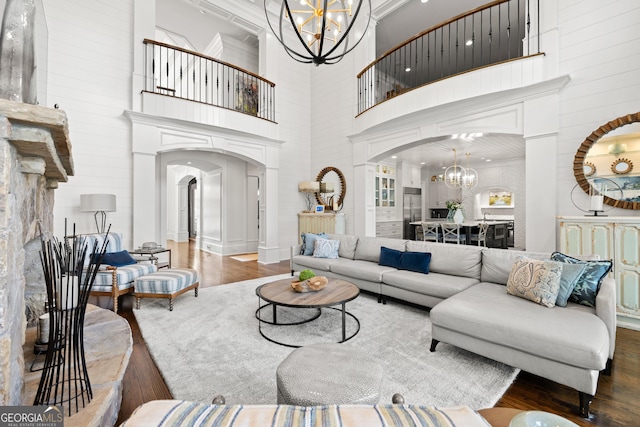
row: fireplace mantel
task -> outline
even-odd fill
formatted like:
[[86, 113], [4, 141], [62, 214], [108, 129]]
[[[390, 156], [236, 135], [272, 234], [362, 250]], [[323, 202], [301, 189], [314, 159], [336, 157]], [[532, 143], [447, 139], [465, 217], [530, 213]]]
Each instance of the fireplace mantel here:
[[28, 322], [33, 322], [44, 310], [44, 301], [46, 297], [42, 268], [39, 257], [40, 244], [39, 237], [41, 233], [47, 236], [53, 235], [53, 218], [54, 192], [60, 182], [66, 182], [74, 172], [67, 116], [64, 111], [35, 105], [0, 99], [0, 346], [3, 350], [0, 360], [0, 406], [21, 405], [24, 386], [24, 359], [22, 347]]
[[25, 158], [39, 158], [45, 161], [45, 169], [43, 175], [48, 179], [48, 188], [57, 188], [57, 182], [67, 182], [69, 176], [74, 174], [74, 169], [69, 136], [67, 115], [64, 111], [35, 105], [0, 99], [0, 118], [2, 122], [0, 126], [0, 134], [15, 147], [19, 155]]

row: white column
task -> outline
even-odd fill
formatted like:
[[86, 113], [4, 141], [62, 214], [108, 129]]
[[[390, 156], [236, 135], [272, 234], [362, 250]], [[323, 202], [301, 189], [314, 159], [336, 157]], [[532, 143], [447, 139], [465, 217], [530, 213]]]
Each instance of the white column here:
[[376, 232], [375, 186], [375, 163], [364, 163], [359, 165], [354, 165], [354, 229], [352, 234], [359, 236], [375, 236]]
[[159, 232], [160, 212], [165, 210], [160, 205], [158, 197], [156, 178], [156, 158], [155, 154], [142, 153], [133, 153], [133, 198], [132, 202], [133, 220], [133, 247], [136, 247], [144, 242], [151, 241], [160, 242]]
[[559, 100], [556, 94], [524, 101], [524, 131], [526, 162], [525, 167], [525, 190], [527, 203], [525, 213], [526, 251], [551, 252], [556, 249], [557, 181], [558, 176], [557, 163], [557, 150], [558, 140], [557, 135], [559, 124]]
[[[141, 91], [145, 88], [144, 81], [145, 74], [144, 65], [145, 46], [143, 43], [144, 38], [154, 39], [155, 33], [155, 19], [156, 15], [155, 0], [136, 0], [133, 5], [134, 10], [133, 39], [134, 44], [133, 49], [134, 55], [132, 79], [132, 110], [137, 111], [142, 111], [142, 100]], [[153, 82], [153, 76], [151, 70], [148, 70], [149, 79]]]
[[260, 221], [260, 240], [258, 248], [258, 262], [267, 264], [270, 263], [276, 263], [280, 261], [279, 250], [279, 172], [277, 168], [266, 167], [264, 172], [263, 179], [260, 180], [260, 212], [261, 216]]

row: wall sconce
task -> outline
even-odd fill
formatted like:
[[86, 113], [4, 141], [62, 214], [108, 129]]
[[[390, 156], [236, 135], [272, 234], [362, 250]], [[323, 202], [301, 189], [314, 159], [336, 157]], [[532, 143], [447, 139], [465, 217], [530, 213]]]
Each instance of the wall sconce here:
[[305, 193], [307, 207], [307, 211], [311, 211], [312, 202], [313, 202], [315, 194], [320, 191], [320, 183], [316, 181], [305, 181], [299, 183], [298, 187], [299, 191]]
[[[95, 222], [98, 233], [104, 233], [106, 222], [106, 212], [111, 212], [116, 211], [116, 196], [112, 194], [81, 194], [81, 212], [95, 212], [94, 217]], [[98, 220], [98, 215], [100, 215], [100, 223]]]

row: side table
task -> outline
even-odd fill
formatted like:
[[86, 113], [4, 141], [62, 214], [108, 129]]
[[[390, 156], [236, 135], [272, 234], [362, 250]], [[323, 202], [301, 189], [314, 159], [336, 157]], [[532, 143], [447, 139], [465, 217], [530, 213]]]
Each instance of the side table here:
[[[148, 260], [150, 261], [158, 267], [158, 269], [163, 268], [171, 268], [171, 249], [159, 247], [154, 249], [147, 249], [139, 248], [128, 252], [133, 255], [143, 255], [149, 256]], [[168, 257], [168, 262], [159, 262], [157, 255], [165, 252], [169, 254]]]

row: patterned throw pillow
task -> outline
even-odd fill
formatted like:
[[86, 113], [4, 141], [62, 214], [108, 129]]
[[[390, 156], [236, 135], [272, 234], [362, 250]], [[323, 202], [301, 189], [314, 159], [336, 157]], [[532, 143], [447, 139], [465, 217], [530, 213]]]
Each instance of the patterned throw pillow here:
[[612, 260], [584, 261], [555, 251], [551, 256], [551, 260], [572, 264], [585, 264], [585, 270], [578, 279], [574, 288], [569, 298], [570, 301], [591, 307], [595, 307], [596, 296], [600, 288], [602, 280], [610, 271], [612, 267]]
[[302, 244], [301, 251], [301, 255], [311, 256], [313, 254], [315, 246], [315, 240], [319, 238], [323, 239], [327, 239], [329, 237], [324, 233], [315, 234], [311, 233], [301, 233]]
[[321, 239], [315, 239], [315, 248], [313, 252], [313, 256], [317, 258], [322, 258], [337, 259], [340, 241], [339, 240]]
[[513, 265], [506, 286], [509, 294], [527, 299], [547, 307], [554, 307], [558, 295], [562, 266], [559, 262], [531, 259], [524, 257], [518, 257]]

